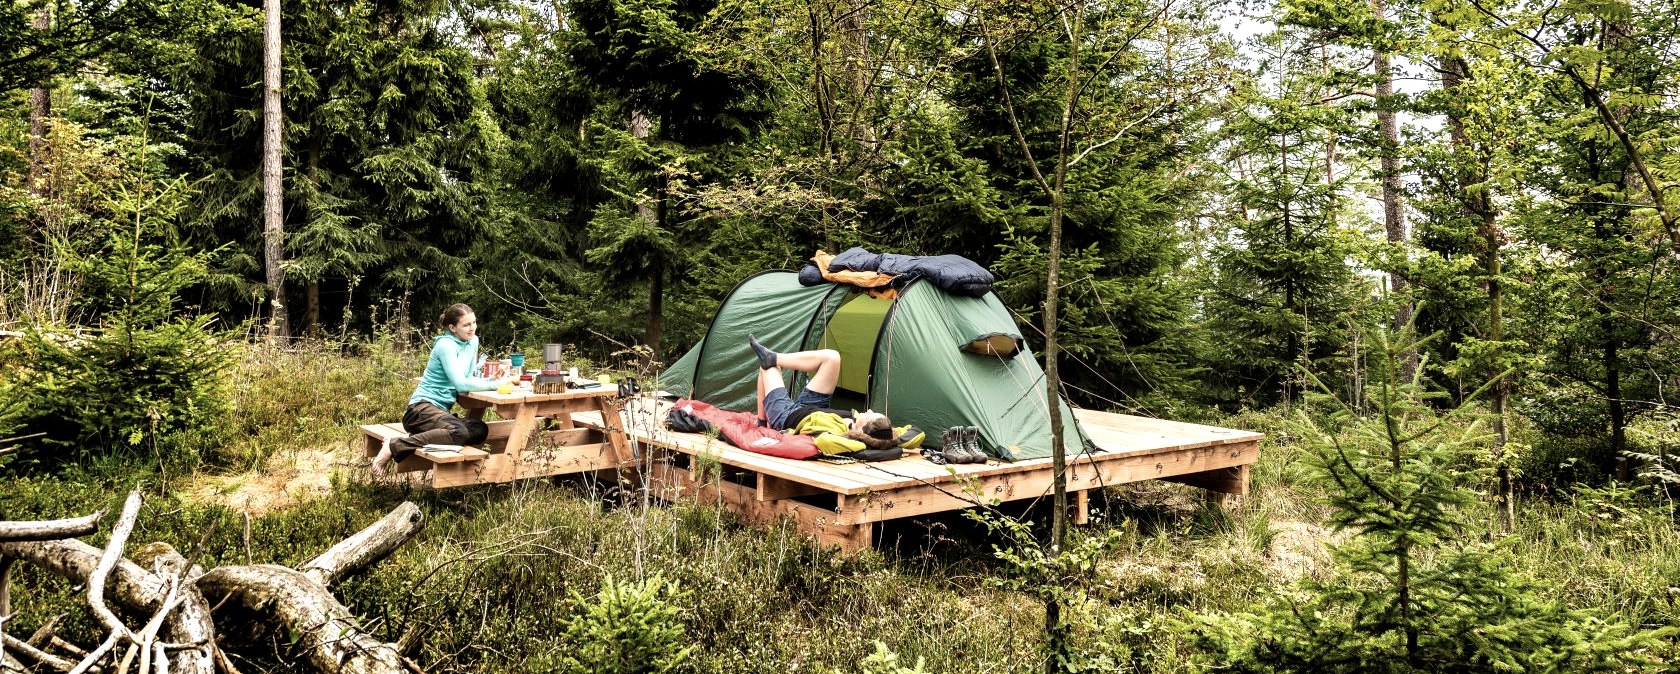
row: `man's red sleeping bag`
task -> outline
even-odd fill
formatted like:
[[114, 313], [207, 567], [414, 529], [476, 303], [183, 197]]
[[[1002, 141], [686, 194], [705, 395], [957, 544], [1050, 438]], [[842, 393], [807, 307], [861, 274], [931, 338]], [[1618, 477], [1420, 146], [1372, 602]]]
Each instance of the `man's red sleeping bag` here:
[[758, 425], [756, 415], [750, 413], [721, 410], [709, 404], [691, 399], [679, 399], [674, 406], [702, 419], [718, 428], [721, 436], [732, 445], [748, 451], [790, 459], [804, 460], [816, 457], [819, 453], [814, 441], [810, 436], [783, 433], [768, 427]]

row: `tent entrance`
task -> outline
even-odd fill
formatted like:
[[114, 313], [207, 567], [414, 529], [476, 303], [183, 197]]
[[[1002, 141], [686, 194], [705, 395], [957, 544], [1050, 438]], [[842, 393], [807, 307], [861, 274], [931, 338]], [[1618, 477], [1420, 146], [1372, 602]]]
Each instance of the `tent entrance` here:
[[833, 349], [841, 353], [842, 364], [834, 405], [839, 408], [864, 408], [867, 403], [876, 344], [892, 301], [874, 298], [857, 291], [846, 299], [828, 320], [818, 348]]

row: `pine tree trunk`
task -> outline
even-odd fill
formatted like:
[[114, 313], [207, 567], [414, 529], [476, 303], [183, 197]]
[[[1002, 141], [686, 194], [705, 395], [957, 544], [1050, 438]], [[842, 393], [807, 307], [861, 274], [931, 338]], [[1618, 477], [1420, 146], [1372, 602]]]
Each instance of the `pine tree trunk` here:
[[[1617, 469], [1616, 479], [1628, 480], [1625, 458], [1626, 444], [1625, 430], [1626, 426], [1626, 413], [1620, 385], [1620, 353], [1615, 318], [1602, 297], [1597, 304], [1598, 318], [1602, 335], [1602, 366], [1605, 372], [1605, 391], [1610, 419], [1611, 446], [1613, 461]], [[1595, 268], [1594, 273], [1599, 293], [1608, 291], [1608, 273], [1599, 263]]]
[[[1289, 370], [1289, 363], [1298, 361], [1301, 367], [1309, 367], [1311, 362], [1307, 354], [1300, 352], [1306, 327], [1303, 319], [1301, 331], [1289, 330], [1285, 342], [1285, 352], [1282, 359], [1285, 372]], [[1292, 201], [1284, 198], [1281, 203], [1281, 220], [1283, 227], [1283, 242], [1286, 250], [1294, 250], [1294, 227]], [[1293, 276], [1286, 276], [1284, 280], [1284, 312], [1298, 312], [1295, 283]], [[1289, 154], [1290, 146], [1287, 133], [1279, 136], [1280, 156], [1280, 164], [1283, 176], [1289, 176]], [[1290, 401], [1294, 392], [1293, 384], [1299, 377], [1295, 375], [1282, 377], [1284, 399], [1287, 405]], [[1299, 311], [1303, 316], [1305, 311]]]
[[[1399, 139], [1397, 116], [1391, 106], [1393, 102], [1393, 74], [1389, 53], [1378, 49], [1374, 54], [1374, 65], [1376, 77], [1377, 113], [1382, 141], [1380, 160], [1384, 220], [1388, 242], [1398, 247], [1404, 247], [1408, 239], [1400, 191]], [[1392, 330], [1397, 334], [1412, 322], [1413, 306], [1406, 293], [1408, 283], [1400, 273], [1390, 273], [1390, 290], [1397, 303], [1392, 321]], [[1402, 381], [1411, 381], [1418, 367], [1418, 355], [1415, 349], [1409, 347], [1401, 357]], [[1373, 0], [1373, 11], [1378, 21], [1386, 21], [1387, 9], [1386, 0]]]
[[[1498, 211], [1491, 198], [1488, 182], [1490, 169], [1487, 152], [1474, 146], [1469, 138], [1459, 101], [1470, 73], [1468, 64], [1463, 58], [1454, 56], [1443, 59], [1441, 64], [1442, 86], [1452, 102], [1448, 108], [1448, 130], [1458, 174], [1458, 190], [1464, 194], [1462, 212], [1478, 224], [1481, 247], [1478, 256], [1488, 302], [1484, 338], [1497, 343], [1503, 340], [1503, 295], [1501, 282], [1503, 234], [1497, 223]], [[1506, 378], [1501, 378], [1491, 389], [1490, 405], [1494, 418], [1494, 447], [1491, 455], [1496, 465], [1495, 512], [1501, 532], [1512, 531], [1514, 516], [1510, 470], [1504, 459], [1504, 448], [1509, 440], [1506, 414], [1511, 389]], [[1499, 376], [1504, 373], [1497, 367], [1486, 376]]]
[[285, 303], [283, 258], [284, 254], [284, 232], [282, 216], [282, 195], [281, 150], [282, 134], [281, 83], [281, 21], [279, 0], [265, 0], [264, 63], [263, 165], [262, 174], [264, 200], [263, 217], [265, 278], [271, 314], [269, 333], [271, 339], [279, 339], [290, 333]]
[[[306, 281], [304, 291], [305, 309], [299, 334], [314, 336], [319, 332], [320, 306], [320, 276], [325, 273], [323, 269], [317, 276]], [[307, 184], [319, 186], [318, 172], [321, 150], [323, 142], [319, 132], [312, 130], [307, 144], [303, 169], [299, 178]], [[293, 205], [298, 214], [296, 220], [304, 228], [314, 220], [313, 205], [306, 198]]]
[[[1625, 432], [1626, 416], [1620, 385], [1620, 353], [1616, 319], [1605, 298], [1601, 296], [1596, 304], [1597, 317], [1602, 338], [1601, 362], [1605, 372], [1604, 390], [1608, 403], [1613, 460], [1619, 461], [1623, 459], [1626, 448]], [[1605, 268], [1603, 261], [1596, 261], [1593, 270], [1596, 290], [1599, 294], [1610, 292], [1609, 270]], [[1600, 241], [1607, 241], [1611, 234], [1600, 219], [1595, 224], [1594, 230]], [[1617, 475], [1618, 479], [1626, 479], [1626, 475]]]
[[[648, 309], [643, 340], [657, 353], [662, 335], [662, 316], [663, 270], [662, 265], [656, 263], [651, 271]], [[665, 215], [665, 190], [663, 178], [656, 178], [658, 185], [653, 203], [642, 201], [636, 204], [637, 217], [652, 223], [658, 228], [663, 228]], [[632, 137], [645, 142], [651, 135], [652, 120], [643, 110], [633, 109], [630, 114], [630, 130]]]
[[[651, 271], [648, 312], [643, 340], [654, 354], [658, 354], [661, 346], [663, 325], [663, 297], [665, 282], [665, 260], [662, 258], [657, 261]], [[656, 224], [662, 232], [667, 225], [669, 194], [667, 178], [661, 175], [659, 193], [655, 210]]]
[[320, 284], [318, 280], [311, 279], [307, 281], [304, 289], [305, 295], [305, 308], [301, 333], [307, 335], [314, 335], [319, 330], [320, 304]]
[[853, 105], [852, 118], [848, 124], [852, 141], [864, 152], [872, 151], [877, 143], [877, 135], [873, 124], [872, 63], [869, 46], [868, 20], [870, 15], [870, 2], [866, 0], [851, 0], [851, 6], [847, 7], [842, 28], [842, 35], [846, 74]]
[[[1620, 386], [1620, 368], [1619, 335], [1616, 328], [1619, 321], [1611, 314], [1605, 302], [1600, 302], [1599, 308], [1607, 323], [1606, 331], [1607, 391], [1611, 420], [1611, 439], [1618, 480], [1627, 481], [1632, 480], [1630, 460], [1626, 455], [1626, 408]], [[1622, 167], [1623, 185], [1630, 199], [1640, 191], [1641, 177], [1650, 173], [1642, 168], [1639, 149], [1635, 145], [1626, 144], [1622, 147], [1627, 154], [1628, 163], [1638, 170], [1628, 170], [1628, 166]], [[1605, 48], [1610, 51], [1623, 51], [1635, 37], [1636, 30], [1633, 25], [1624, 21], [1605, 23]], [[1637, 112], [1634, 104], [1624, 102], [1615, 109], [1613, 116], [1620, 127]], [[1661, 217], [1668, 223], [1666, 192], [1655, 190], [1651, 197]]]
[[[51, 105], [49, 83], [51, 73], [43, 72], [38, 82], [39, 86], [29, 90], [28, 181], [27, 187], [32, 194], [39, 196], [47, 193], [47, 168], [49, 147], [47, 140], [47, 124], [51, 114]], [[37, 11], [32, 28], [43, 33], [51, 28], [51, 3], [44, 3]]]
[[[1607, 397], [1613, 460], [1621, 460], [1625, 448], [1625, 415], [1620, 388], [1620, 358], [1615, 317], [1605, 296], [1610, 290], [1610, 271], [1607, 267], [1608, 261], [1601, 254], [1593, 259], [1590, 272], [1595, 298], [1596, 315], [1601, 339], [1600, 361], [1605, 373], [1603, 394]], [[1588, 206], [1595, 240], [1606, 245], [1613, 244], [1615, 236], [1605, 219], [1609, 215], [1601, 203]], [[1596, 142], [1589, 141], [1587, 145], [1588, 172], [1593, 184], [1598, 186], [1605, 178], [1602, 168], [1603, 155], [1599, 151]]]
[[[1410, 549], [1412, 545], [1409, 531], [1399, 530], [1394, 533], [1394, 542], [1397, 601], [1399, 605], [1401, 627], [1405, 637], [1405, 649], [1408, 663], [1418, 667], [1419, 627], [1415, 624], [1410, 589]], [[1394, 411], [1394, 396], [1400, 394], [1392, 388], [1393, 377], [1384, 384], [1382, 412], [1390, 421], [1387, 438], [1390, 446], [1391, 469], [1396, 476], [1403, 474], [1405, 456], [1403, 444], [1392, 422]], [[1390, 344], [1384, 344], [1390, 349], [1387, 355], [1391, 367], [1400, 368], [1393, 363], [1396, 356]]]

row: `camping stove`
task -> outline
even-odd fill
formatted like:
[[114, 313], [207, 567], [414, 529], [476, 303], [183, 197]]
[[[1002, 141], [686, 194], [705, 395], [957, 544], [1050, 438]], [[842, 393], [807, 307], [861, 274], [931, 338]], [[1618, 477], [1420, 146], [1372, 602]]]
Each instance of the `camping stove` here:
[[558, 343], [546, 343], [543, 348], [544, 364], [543, 369], [533, 380], [533, 391], [537, 393], [560, 393], [567, 391], [567, 382], [566, 371], [562, 364], [563, 345]]

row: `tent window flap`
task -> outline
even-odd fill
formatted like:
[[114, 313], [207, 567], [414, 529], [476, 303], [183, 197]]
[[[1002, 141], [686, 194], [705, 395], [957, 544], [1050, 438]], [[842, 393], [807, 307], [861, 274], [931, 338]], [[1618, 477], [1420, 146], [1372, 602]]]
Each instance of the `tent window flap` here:
[[1022, 350], [1022, 338], [1018, 335], [1003, 333], [992, 333], [977, 337], [963, 344], [960, 349], [970, 353], [1003, 358], [1011, 358]]

